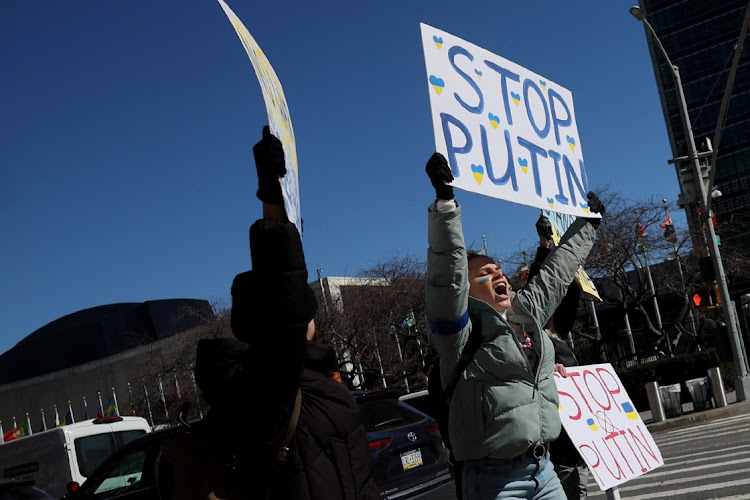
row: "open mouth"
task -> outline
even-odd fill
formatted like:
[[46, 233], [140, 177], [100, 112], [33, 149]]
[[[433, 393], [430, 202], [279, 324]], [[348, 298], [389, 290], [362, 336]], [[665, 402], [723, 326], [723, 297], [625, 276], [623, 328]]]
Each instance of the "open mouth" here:
[[494, 293], [499, 296], [505, 296], [507, 297], [508, 288], [505, 282], [500, 282], [495, 286], [494, 290]]

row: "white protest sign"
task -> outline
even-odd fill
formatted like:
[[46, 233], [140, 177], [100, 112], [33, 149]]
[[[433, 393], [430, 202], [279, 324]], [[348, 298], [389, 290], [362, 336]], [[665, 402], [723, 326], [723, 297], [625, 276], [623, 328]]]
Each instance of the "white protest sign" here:
[[521, 204], [579, 216], [599, 217], [595, 214], [589, 214], [586, 195], [589, 191], [571, 93], [559, 85], [491, 52], [430, 26], [421, 23], [421, 30], [436, 147], [447, 159], [454, 177], [453, 186], [468, 191]]
[[641, 475], [664, 464], [660, 451], [632, 403], [613, 367], [609, 363], [566, 368], [567, 378], [554, 374], [560, 398], [559, 409], [562, 424], [602, 490], [609, 489]]
[[[574, 221], [575, 217], [567, 214], [563, 214], [547, 210], [542, 210], [543, 215], [549, 219], [552, 225], [553, 231], [553, 240], [556, 246], [559, 242], [563, 235]], [[594, 300], [601, 301], [601, 297], [599, 295], [595, 285], [582, 266], [579, 266], [575, 276], [575, 280], [585, 294]]]
[[222, 8], [229, 19], [244, 47], [254, 69], [262, 91], [268, 117], [270, 130], [282, 142], [285, 154], [287, 173], [281, 182], [287, 216], [296, 226], [301, 233], [301, 218], [299, 194], [299, 180], [296, 144], [288, 106], [281, 84], [272, 66], [259, 46], [239, 19], [223, 0], [218, 0]]

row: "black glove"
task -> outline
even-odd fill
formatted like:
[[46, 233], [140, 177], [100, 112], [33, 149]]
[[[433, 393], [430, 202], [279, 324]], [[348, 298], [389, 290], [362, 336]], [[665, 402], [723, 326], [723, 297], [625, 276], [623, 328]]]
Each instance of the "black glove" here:
[[[593, 213], [598, 213], [603, 216], [606, 211], [606, 208], [597, 195], [593, 192], [589, 192], [587, 195], [589, 208], [589, 211]], [[600, 218], [584, 218], [596, 229], [598, 229], [602, 219]]]
[[553, 232], [552, 225], [548, 218], [541, 214], [536, 223], [536, 227], [537, 233], [541, 238], [545, 238], [547, 240], [552, 240]]
[[283, 205], [284, 203], [280, 182], [280, 178], [284, 177], [286, 171], [283, 147], [280, 140], [271, 134], [269, 126], [264, 126], [263, 131], [263, 138], [253, 148], [253, 152], [255, 160], [258, 178], [258, 184], [257, 197], [263, 202], [275, 205]]
[[436, 192], [436, 198], [442, 200], [450, 200], [454, 198], [453, 187], [447, 183], [452, 182], [454, 178], [444, 156], [436, 151], [428, 161], [425, 169]]

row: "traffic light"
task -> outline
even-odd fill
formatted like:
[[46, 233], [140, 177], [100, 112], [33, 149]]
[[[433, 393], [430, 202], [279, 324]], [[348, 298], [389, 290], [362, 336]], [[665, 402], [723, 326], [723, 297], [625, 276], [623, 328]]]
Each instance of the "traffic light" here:
[[712, 309], [721, 307], [721, 298], [718, 289], [718, 285], [715, 284], [708, 287], [697, 289], [694, 291], [691, 297], [692, 302], [695, 309], [702, 310]]

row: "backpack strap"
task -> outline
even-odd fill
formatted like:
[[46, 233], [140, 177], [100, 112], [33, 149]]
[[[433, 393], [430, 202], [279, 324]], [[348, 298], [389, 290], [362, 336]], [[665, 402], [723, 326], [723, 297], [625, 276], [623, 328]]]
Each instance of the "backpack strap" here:
[[291, 417], [287, 428], [276, 456], [275, 458], [276, 464], [274, 477], [267, 492], [266, 498], [270, 500], [273, 487], [278, 477], [280, 469], [286, 460], [289, 449], [289, 445], [295, 433], [301, 409], [301, 391], [299, 388], [298, 390]]
[[462, 374], [478, 350], [482, 342], [483, 338], [481, 324], [481, 317], [475, 321], [471, 320], [472, 328], [466, 343], [463, 348], [455, 370], [445, 389], [445, 398], [449, 401], [456, 386]]

